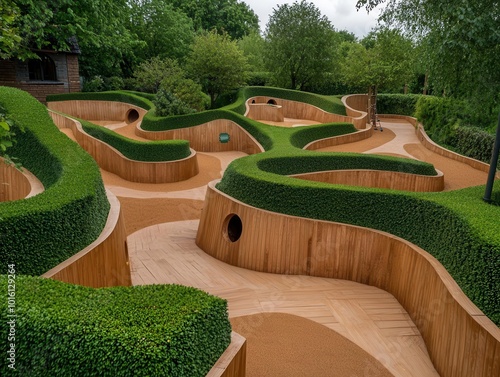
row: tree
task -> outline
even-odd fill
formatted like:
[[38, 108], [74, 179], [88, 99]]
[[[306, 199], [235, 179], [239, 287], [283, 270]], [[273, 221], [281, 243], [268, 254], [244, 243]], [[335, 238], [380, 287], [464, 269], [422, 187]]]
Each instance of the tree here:
[[376, 31], [372, 32], [359, 43], [350, 43], [346, 42], [347, 51], [342, 66], [342, 74], [346, 83], [357, 85], [368, 89], [369, 97], [369, 106], [370, 120], [375, 123], [376, 103], [376, 97], [377, 91], [381, 89], [391, 91], [399, 89], [409, 81], [413, 74], [411, 57], [413, 47], [411, 41], [404, 38], [398, 30], [392, 30], [387, 28], [383, 28]]
[[233, 39], [239, 39], [246, 35], [259, 30], [258, 17], [246, 3], [235, 0], [168, 0], [176, 9], [180, 9], [189, 17], [193, 20], [195, 30], [202, 30], [209, 31], [216, 29], [220, 34], [225, 32]]
[[497, 58], [500, 52], [500, 8], [497, 0], [479, 0], [475, 1], [463, 0], [446, 1], [423, 0], [416, 3], [411, 0], [359, 0], [357, 7], [366, 7], [369, 11], [376, 6], [386, 3], [380, 18], [388, 24], [402, 27], [406, 34], [427, 47], [424, 51], [429, 79], [435, 89], [443, 91], [448, 95], [469, 99], [483, 109], [489, 107], [491, 113], [500, 102], [500, 59]]
[[247, 60], [235, 42], [230, 39], [229, 35], [225, 34], [220, 35], [215, 31], [211, 31], [197, 36], [192, 46], [192, 50], [186, 63], [186, 70], [193, 79], [201, 84], [204, 91], [209, 94], [212, 106], [219, 95], [228, 90], [236, 88], [245, 84], [248, 68]]
[[167, 4], [164, 0], [129, 0], [130, 11], [129, 24], [128, 28], [136, 33], [139, 39], [144, 42], [142, 53], [140, 53], [140, 58], [146, 60], [157, 56], [161, 58], [169, 58], [181, 60], [188, 54], [190, 46], [194, 38], [194, 31], [191, 19], [183, 12], [179, 10], [175, 10], [171, 4]]
[[237, 42], [238, 46], [242, 51], [246, 58], [247, 58], [250, 69], [253, 72], [261, 72], [265, 70], [264, 61], [264, 57], [265, 42], [262, 36], [257, 32], [252, 32], [241, 39]]
[[15, 22], [19, 15], [19, 8], [10, 0], [0, 0], [0, 59], [8, 59], [19, 54], [16, 52], [19, 47], [21, 40], [18, 30], [14, 26]]
[[299, 2], [295, 2], [291, 5], [286, 4], [278, 5], [271, 16], [265, 32], [266, 47], [265, 52], [265, 61], [268, 68], [273, 74], [278, 85], [293, 89], [302, 89], [321, 80], [325, 72], [333, 71], [337, 41], [336, 34], [330, 22], [313, 4], [303, 0]]
[[164, 59], [158, 57], [154, 57], [140, 64], [134, 72], [136, 86], [142, 91], [150, 93], [156, 93], [160, 87], [160, 85], [164, 79], [171, 77], [184, 77], [184, 73], [176, 61], [168, 58]]

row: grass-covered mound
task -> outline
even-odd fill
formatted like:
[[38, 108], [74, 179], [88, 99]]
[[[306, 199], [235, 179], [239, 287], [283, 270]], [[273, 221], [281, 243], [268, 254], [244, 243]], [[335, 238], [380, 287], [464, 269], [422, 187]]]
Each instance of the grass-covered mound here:
[[[96, 289], [66, 284], [48, 279], [18, 276], [16, 280], [15, 360], [16, 373], [12, 374], [5, 356], [0, 368], [0, 375], [77, 377], [84, 376], [145, 376], [204, 377], [230, 343], [231, 327], [228, 318], [226, 301], [193, 288], [174, 285], [162, 285], [106, 288]], [[8, 348], [7, 335], [10, 331], [7, 299], [0, 302], [2, 345], [2, 354], [7, 355]], [[7, 275], [0, 275], [0, 285], [8, 287]]]
[[89, 155], [57, 129], [44, 106], [28, 93], [12, 88], [0, 87], [0, 102], [16, 125], [24, 128], [24, 132], [17, 132], [17, 143], [8, 153], [16, 158], [44, 184], [45, 192], [28, 199], [0, 203], [0, 260], [5, 267], [8, 263], [15, 263], [18, 273], [33, 275], [40, 275], [67, 259], [91, 243], [99, 236], [106, 222], [109, 206], [98, 166]]

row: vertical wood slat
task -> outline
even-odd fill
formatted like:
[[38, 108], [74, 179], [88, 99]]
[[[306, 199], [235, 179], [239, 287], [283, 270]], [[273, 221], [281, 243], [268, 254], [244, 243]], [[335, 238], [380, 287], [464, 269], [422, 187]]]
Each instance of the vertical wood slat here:
[[[263, 147], [257, 142], [255, 138], [237, 124], [230, 120], [224, 119], [219, 119], [199, 125], [185, 128], [163, 131], [149, 131], [143, 130], [139, 125], [136, 129], [136, 134], [141, 137], [151, 140], [166, 140], [183, 139], [189, 141], [191, 148], [201, 152], [211, 152], [240, 151], [249, 154], [256, 154], [264, 151]], [[219, 140], [219, 134], [224, 133], [229, 134], [230, 138], [229, 142], [223, 144]]]
[[109, 121], [126, 122], [128, 121], [127, 116], [130, 110], [136, 110], [141, 120], [147, 111], [137, 106], [130, 104], [121, 102], [107, 101], [77, 100], [70, 100], [68, 101], [58, 101], [50, 102], [46, 105], [49, 109], [69, 115], [78, 118], [91, 121], [96, 120]]
[[[195, 243], [208, 254], [227, 263], [251, 270], [287, 274], [298, 274], [349, 280], [379, 287], [394, 295], [409, 314], [421, 333], [437, 371], [444, 377], [452, 376], [475, 377], [500, 375], [500, 330], [465, 295], [441, 264], [425, 251], [404, 240], [383, 232], [349, 225], [288, 216], [251, 207], [229, 197], [215, 189], [215, 182], [210, 182]], [[224, 220], [234, 213], [241, 218], [243, 226], [241, 237], [237, 242], [230, 242], [224, 236]]]
[[364, 170], [359, 170], [341, 170], [306, 173], [293, 175], [290, 177], [306, 180], [330, 183], [331, 184], [338, 184], [376, 188], [382, 188], [418, 192], [435, 192], [444, 190], [444, 177], [443, 173], [438, 171], [438, 176], [419, 175], [392, 171]]
[[117, 286], [131, 286], [131, 276], [128, 252], [126, 242], [126, 234], [125, 225], [118, 200], [111, 192], [107, 191], [108, 199], [111, 205], [111, 207], [107, 222], [99, 238], [90, 245], [65, 261], [43, 274], [42, 277], [49, 278], [69, 283], [87, 286], [96, 288], [100, 287]]
[[283, 107], [276, 105], [272, 105], [265, 103], [249, 103], [249, 99], [247, 102], [247, 110], [246, 116], [251, 119], [262, 121], [267, 120], [265, 121], [284, 122], [284, 116]]
[[161, 162], [147, 162], [132, 160], [127, 158], [116, 149], [101, 141], [87, 134], [82, 128], [80, 122], [56, 113], [50, 110], [49, 112], [58, 128], [67, 128], [71, 129], [77, 141], [96, 161], [101, 168], [110, 172], [116, 174], [122, 178], [132, 182], [149, 183], [161, 183], [176, 182], [186, 180], [198, 174], [199, 170], [196, 152], [191, 149], [191, 155], [186, 158], [180, 160]]

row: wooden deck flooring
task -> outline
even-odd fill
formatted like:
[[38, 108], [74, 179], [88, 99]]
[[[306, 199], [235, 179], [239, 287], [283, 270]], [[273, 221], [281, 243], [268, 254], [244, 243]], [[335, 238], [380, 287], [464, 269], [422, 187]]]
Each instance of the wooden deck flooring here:
[[191, 220], [157, 225], [146, 228], [131, 235], [128, 239], [133, 285], [174, 283], [196, 287], [228, 300], [230, 317], [266, 312], [288, 313], [308, 318], [324, 325], [340, 333], [376, 358], [395, 376], [438, 376], [430, 360], [424, 343], [415, 326], [406, 312], [392, 295], [377, 288], [349, 281], [302, 276], [276, 275], [246, 270], [228, 265], [207, 255], [194, 244], [198, 224], [198, 220]]

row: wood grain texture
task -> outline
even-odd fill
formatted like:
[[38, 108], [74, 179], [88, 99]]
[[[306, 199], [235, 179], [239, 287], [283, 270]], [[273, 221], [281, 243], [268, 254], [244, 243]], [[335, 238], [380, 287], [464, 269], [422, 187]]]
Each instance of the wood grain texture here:
[[197, 157], [195, 151], [191, 149], [191, 155], [186, 158], [180, 160], [161, 162], [150, 162], [138, 161], [129, 159], [116, 149], [86, 133], [79, 122], [49, 110], [49, 112], [56, 125], [60, 128], [67, 128], [71, 129], [77, 141], [96, 161], [101, 168], [117, 175], [122, 178], [132, 182], [147, 183], [166, 183], [183, 181], [195, 176], [199, 171]]
[[355, 94], [342, 97], [342, 101], [346, 109], [346, 114], [356, 120], [357, 124], [356, 128], [360, 129], [364, 129], [369, 122], [368, 111], [368, 96], [365, 94]]
[[119, 200], [109, 191], [106, 192], [111, 206], [106, 225], [98, 239], [84, 249], [45, 273], [41, 276], [45, 278], [50, 278], [68, 283], [92, 287], [127, 286], [131, 286], [131, 277], [126, 239], [125, 225], [121, 213]]
[[351, 143], [363, 140], [368, 138], [372, 136], [373, 130], [370, 125], [369, 127], [359, 130], [359, 131], [344, 135], [326, 138], [317, 140], [309, 143], [302, 149], [311, 150], [315, 150], [334, 146], [338, 145]]
[[[181, 139], [189, 141], [191, 148], [197, 151], [204, 152], [215, 152], [240, 151], [249, 154], [256, 154], [264, 151], [263, 147], [259, 144], [255, 138], [233, 121], [226, 119], [218, 119], [199, 125], [185, 128], [163, 131], [148, 131], [144, 130], [138, 125], [136, 129], [136, 135], [150, 140], [166, 140]], [[229, 134], [230, 138], [229, 142], [223, 144], [219, 140], [219, 134], [224, 133]]]
[[237, 333], [233, 331], [231, 335], [231, 343], [219, 359], [206, 376], [207, 377], [246, 377], [246, 339]]
[[74, 100], [73, 100], [68, 101], [59, 101], [49, 102], [47, 106], [52, 110], [70, 115], [74, 117], [91, 121], [94, 120], [107, 121], [128, 122], [128, 115], [131, 110], [136, 110], [139, 115], [139, 120], [142, 120], [143, 116], [146, 114], [147, 110], [131, 104], [121, 102], [109, 101]]
[[28, 196], [31, 191], [31, 185], [29, 179], [22, 172], [11, 165], [9, 165], [0, 157], [0, 202], [12, 201], [22, 199]]
[[[407, 311], [422, 335], [436, 369], [442, 377], [461, 376], [465, 377], [496, 376], [500, 374], [500, 331], [465, 295], [441, 264], [427, 252], [404, 240], [383, 232], [349, 225], [289, 216], [258, 209], [237, 201], [215, 189], [215, 182], [210, 182], [195, 243], [211, 256], [232, 265], [252, 270], [272, 273], [314, 276], [349, 280], [378, 287], [394, 295]], [[241, 218], [242, 224], [241, 238], [235, 242], [229, 242], [224, 224], [235, 214]]]
[[357, 129], [364, 129], [366, 126], [366, 121], [362, 120], [365, 118], [359, 118], [330, 113], [310, 104], [273, 97], [261, 96], [250, 97], [246, 102], [246, 107], [247, 109], [245, 115], [252, 119], [257, 119], [252, 117], [253, 115], [249, 107], [256, 107], [250, 102], [255, 101], [255, 104], [266, 104], [271, 100], [275, 101], [277, 106], [281, 106], [284, 118], [303, 119], [315, 121], [321, 123], [344, 122], [353, 123]]
[[251, 119], [263, 121], [267, 121], [282, 122], [284, 121], [283, 109], [281, 106], [266, 104], [268, 103], [247, 103], [248, 109], [246, 116]]
[[307, 173], [292, 175], [292, 177], [299, 179], [337, 184], [378, 188], [382, 188], [407, 191], [420, 192], [436, 192], [444, 190], [444, 176], [442, 172], [438, 172], [438, 176], [432, 176], [412, 174], [391, 171], [363, 170], [337, 170]]

